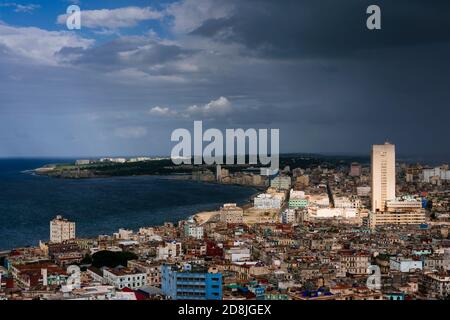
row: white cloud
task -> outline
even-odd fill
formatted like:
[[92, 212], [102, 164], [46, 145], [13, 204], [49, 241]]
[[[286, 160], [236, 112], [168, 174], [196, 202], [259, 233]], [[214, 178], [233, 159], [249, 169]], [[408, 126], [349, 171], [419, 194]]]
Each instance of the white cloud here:
[[6, 3], [2, 3], [1, 2], [0, 7], [13, 7], [15, 12], [30, 13], [39, 8], [40, 8], [40, 5], [32, 4], [27, 4], [25, 5], [13, 2], [10, 2]]
[[149, 112], [149, 114], [162, 117], [188, 118], [197, 116], [201, 116], [205, 117], [210, 118], [218, 117], [227, 115], [233, 111], [231, 103], [226, 97], [221, 96], [217, 99], [213, 100], [206, 104], [201, 106], [195, 105], [190, 106], [184, 110], [180, 112], [178, 112], [167, 107], [161, 107], [157, 106], [152, 108]]
[[149, 111], [150, 114], [158, 116], [174, 116], [178, 114], [177, 112], [167, 107], [163, 107], [158, 106], [154, 107]]
[[229, 114], [232, 110], [231, 104], [229, 100], [225, 97], [222, 96], [216, 100], [213, 100], [206, 104], [202, 106], [193, 105], [187, 108], [187, 113], [194, 115], [202, 115], [207, 117], [209, 116], [224, 115]]
[[123, 138], [127, 139], [140, 138], [146, 135], [148, 130], [144, 127], [140, 126], [135, 126], [133, 127], [128, 127], [116, 128], [114, 132], [117, 137]]
[[[81, 28], [85, 27], [88, 28], [101, 28], [112, 29], [132, 27], [138, 24], [139, 22], [147, 20], [156, 20], [162, 18], [163, 14], [148, 7], [141, 8], [139, 7], [123, 7], [125, 8], [92, 10], [81, 10]], [[57, 16], [57, 22], [60, 24], [66, 24], [67, 14]]]
[[233, 8], [231, 4], [226, 1], [221, 0], [217, 1], [211, 0], [182, 0], [184, 1], [177, 2], [169, 6], [166, 13], [174, 18], [172, 27], [175, 32], [180, 33], [188, 33], [201, 26], [203, 22], [209, 19], [217, 19], [229, 16]]
[[95, 41], [83, 38], [72, 32], [65, 32], [49, 31], [33, 27], [28, 27], [18, 28], [0, 24], [0, 45], [4, 46], [11, 54], [15, 59], [20, 58], [22, 62], [24, 57], [29, 61], [52, 65], [56, 65], [58, 61], [55, 54], [65, 47], [78, 48], [89, 48]]
[[153, 75], [139, 70], [135, 68], [126, 68], [116, 71], [110, 72], [106, 74], [110, 79], [117, 82], [126, 84], [130, 84], [131, 82], [140, 84], [148, 82], [149, 83], [173, 83], [177, 84], [181, 83], [185, 83], [187, 81], [183, 77], [175, 75]]

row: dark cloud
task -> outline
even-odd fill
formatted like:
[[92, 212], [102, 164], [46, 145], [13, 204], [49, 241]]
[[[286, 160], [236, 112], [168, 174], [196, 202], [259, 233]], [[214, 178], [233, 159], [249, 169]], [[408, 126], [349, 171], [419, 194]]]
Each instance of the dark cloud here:
[[90, 48], [85, 49], [81, 48], [63, 48], [56, 54], [59, 58], [69, 61], [73, 64], [78, 65], [85, 65], [96, 68], [100, 68], [108, 70], [114, 70], [124, 68], [148, 69], [150, 67], [176, 61], [194, 53], [196, 51], [189, 49], [185, 49], [177, 45], [171, 44], [165, 44], [155, 40], [142, 37], [121, 37], [112, 41]]
[[[396, 143], [400, 154], [443, 155], [450, 160], [450, 144], [448, 137], [450, 66], [450, 1], [390, 0], [386, 1], [346, 0], [301, 1], [227, 0], [226, 11], [217, 0], [189, 1], [185, 6], [180, 6], [173, 25], [177, 27], [167, 40], [161, 35], [119, 36], [113, 41], [92, 43], [76, 39], [68, 42], [57, 39], [56, 63], [48, 65], [54, 52], [47, 49], [49, 41], [29, 42], [30, 30], [15, 30], [17, 35], [3, 44], [10, 29], [0, 41], [0, 65], [0, 138], [4, 141], [0, 148], [0, 155], [23, 154], [140, 154], [170, 154], [170, 132], [179, 127], [192, 128], [193, 120], [204, 120], [204, 128], [280, 128], [280, 149], [285, 152], [369, 153], [370, 145], [388, 139]], [[366, 27], [366, 9], [369, 4], [379, 4], [382, 10], [382, 30], [370, 31]], [[220, 113], [206, 107], [220, 97], [226, 98], [231, 104]], [[40, 58], [35, 65], [22, 63], [24, 57]], [[134, 142], [117, 139], [114, 133], [134, 138]], [[26, 41], [19, 41], [27, 33]]]
[[[282, 1], [260, 0], [250, 0], [248, 1], [235, 1], [235, 8], [232, 14], [227, 17], [207, 20], [190, 34], [211, 38], [217, 41], [242, 43], [256, 55], [280, 58], [294, 58], [303, 57], [314, 58], [339, 56], [344, 57], [363, 51], [389, 47], [408, 46], [435, 43], [444, 43], [450, 41], [450, 1], [437, 0], [430, 3], [426, 1], [412, 0], [383, 1], [351, 0], [342, 1], [330, 0], [315, 1], [309, 0], [288, 0]], [[382, 16], [382, 30], [370, 31], [366, 28], [367, 7], [373, 4], [380, 5]]]

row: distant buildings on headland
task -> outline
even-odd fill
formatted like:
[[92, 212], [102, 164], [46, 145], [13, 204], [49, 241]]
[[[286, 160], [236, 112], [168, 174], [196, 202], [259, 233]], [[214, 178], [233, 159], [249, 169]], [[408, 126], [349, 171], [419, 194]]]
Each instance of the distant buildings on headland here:
[[193, 169], [191, 176], [191, 179], [195, 181], [208, 182], [212, 182], [224, 184], [228, 184], [243, 185], [259, 187], [266, 187], [269, 183], [269, 179], [265, 176], [252, 172], [252, 170], [247, 168], [245, 171], [230, 172], [230, 170], [221, 166], [222, 165], [217, 165], [215, 175], [212, 170], [206, 169]]
[[129, 158], [117, 157], [116, 158], [112, 157], [106, 157], [98, 159], [79, 159], [75, 161], [75, 165], [82, 166], [80, 165], [85, 165], [103, 163], [118, 163], [116, 164], [132, 163], [150, 161], [162, 160], [166, 159], [170, 159], [170, 157], [146, 157], [140, 156], [142, 157], [133, 157]]

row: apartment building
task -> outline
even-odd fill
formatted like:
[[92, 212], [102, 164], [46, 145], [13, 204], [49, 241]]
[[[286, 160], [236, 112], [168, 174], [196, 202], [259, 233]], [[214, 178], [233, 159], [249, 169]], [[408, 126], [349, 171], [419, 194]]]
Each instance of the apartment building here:
[[295, 210], [293, 209], [287, 209], [283, 211], [281, 217], [281, 221], [283, 224], [296, 223], [297, 221], [297, 215]]
[[237, 206], [236, 203], [228, 203], [223, 205], [220, 210], [220, 221], [224, 222], [225, 223], [232, 223], [234, 224], [243, 222], [243, 209]]
[[161, 275], [161, 288], [164, 294], [174, 300], [222, 300], [222, 274], [217, 272], [209, 272], [205, 267], [188, 264], [182, 266], [170, 265], [163, 265]]
[[299, 209], [307, 207], [309, 202], [307, 196], [306, 196], [304, 191], [296, 191], [292, 189], [291, 188], [288, 205], [290, 209]]
[[67, 240], [75, 239], [75, 222], [72, 222], [65, 219], [59, 214], [56, 218], [50, 221], [50, 242], [55, 243], [60, 243]]
[[204, 230], [203, 226], [200, 226], [193, 223], [186, 223], [184, 226], [184, 233], [185, 237], [191, 237], [197, 239], [202, 239], [204, 236]]
[[345, 276], [346, 274], [359, 275], [365, 275], [368, 273], [368, 269], [370, 262], [370, 254], [362, 251], [352, 250], [342, 250], [338, 252], [339, 259], [338, 272], [341, 276]]
[[278, 190], [283, 190], [285, 191], [290, 189], [291, 185], [291, 177], [289, 176], [277, 176], [270, 181], [270, 187], [275, 188]]
[[261, 194], [254, 198], [254, 207], [258, 209], [280, 209], [282, 205], [282, 197], [278, 195], [268, 194], [270, 193], [264, 193], [266, 194]]
[[157, 247], [157, 260], [161, 260], [174, 259], [182, 255], [182, 246], [181, 242], [173, 241], [167, 241]]
[[131, 260], [127, 262], [128, 269], [129, 268], [133, 268], [141, 272], [145, 272], [147, 276], [147, 283], [145, 283], [149, 286], [155, 286], [159, 287], [161, 283], [161, 266], [157, 263], [153, 263], [150, 261], [145, 261]]
[[394, 256], [396, 257], [390, 257], [390, 270], [394, 270], [405, 273], [413, 272], [417, 270], [422, 270], [423, 268], [423, 261], [419, 259], [417, 259], [410, 257]]
[[136, 269], [132, 268], [103, 268], [103, 277], [106, 283], [114, 286], [115, 288], [120, 289], [128, 288], [134, 290], [147, 285], [147, 274]]
[[384, 145], [372, 145], [371, 164], [371, 176], [372, 208], [372, 212], [383, 211], [387, 200], [395, 199], [396, 178], [395, 173], [395, 145], [386, 142]]
[[431, 298], [444, 299], [450, 297], [450, 275], [443, 273], [430, 273], [423, 275], [419, 283], [419, 290], [422, 294], [426, 295]]

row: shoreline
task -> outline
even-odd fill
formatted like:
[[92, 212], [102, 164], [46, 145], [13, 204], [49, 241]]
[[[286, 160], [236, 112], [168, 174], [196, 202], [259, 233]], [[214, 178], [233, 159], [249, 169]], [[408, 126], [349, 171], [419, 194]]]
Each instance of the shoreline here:
[[[185, 181], [198, 183], [203, 185], [214, 184], [221, 186], [227, 186], [242, 187], [249, 190], [252, 189], [250, 195], [242, 197], [239, 201], [234, 200], [228, 202], [235, 202], [243, 206], [249, 204], [252, 200], [260, 191], [253, 186], [240, 185], [234, 184], [227, 184], [199, 181], [188, 179], [179, 179], [181, 176], [165, 175], [145, 175], [148, 177], [154, 177], [155, 179], [172, 180]], [[111, 227], [112, 230], [103, 232], [100, 230], [92, 232], [86, 230], [76, 237], [79, 239], [96, 239], [103, 234], [111, 234], [121, 228], [131, 229], [135, 231], [142, 227], [151, 227], [162, 226], [164, 222], [155, 222], [153, 223], [144, 223], [139, 225], [127, 227], [126, 223], [118, 225], [115, 227]], [[165, 215], [161, 214], [166, 220], [176, 223], [199, 217], [198, 219], [206, 219], [203, 217], [208, 217], [208, 221], [211, 216], [211, 213], [217, 212], [226, 200], [222, 204], [211, 206], [211, 209], [205, 211], [199, 208], [195, 211], [191, 213], [186, 213], [181, 217], [172, 219], [170, 215]], [[37, 241], [47, 239], [43, 237], [40, 239], [33, 239], [29, 241], [26, 241], [22, 244], [10, 246], [0, 247], [0, 252], [9, 252], [16, 249], [37, 247], [38, 245]], [[178, 209], [179, 214], [186, 210], [183, 209]], [[144, 175], [137, 176], [126, 176], [129, 177], [139, 177]], [[119, 178], [127, 178], [124, 176], [120, 176]], [[76, 228], [80, 230], [85, 230], [82, 228]], [[206, 212], [208, 215], [204, 216]]]

